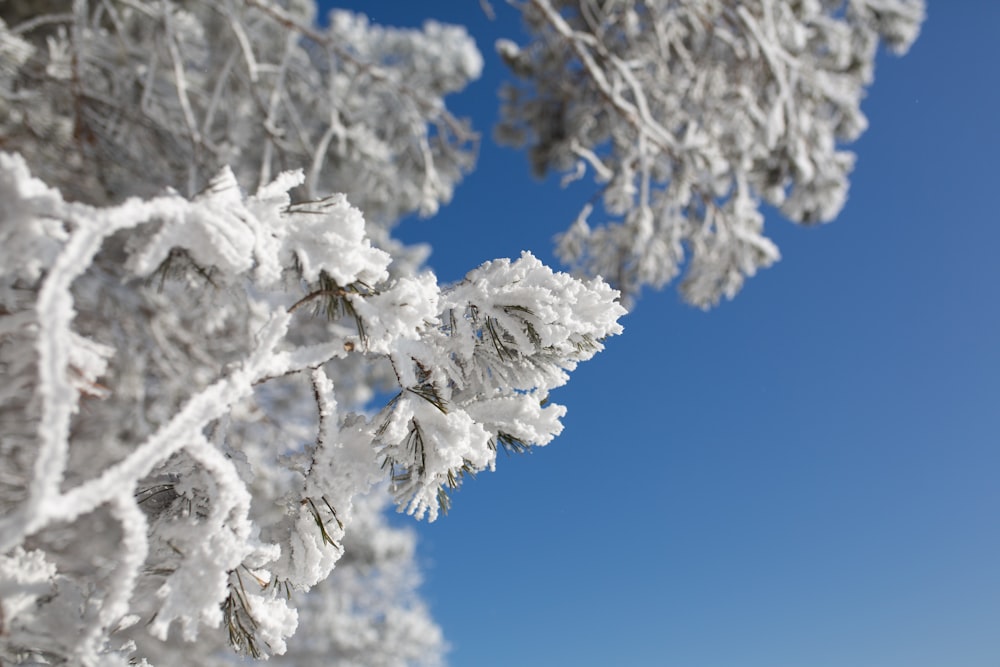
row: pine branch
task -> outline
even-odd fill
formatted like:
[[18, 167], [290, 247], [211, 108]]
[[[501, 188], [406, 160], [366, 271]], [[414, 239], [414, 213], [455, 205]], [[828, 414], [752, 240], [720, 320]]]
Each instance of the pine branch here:
[[214, 288], [219, 288], [213, 278], [215, 267], [204, 267], [197, 263], [184, 248], [173, 248], [147, 280], [150, 284], [158, 281], [158, 290], [162, 293], [167, 280], [175, 280], [179, 281], [185, 279], [193, 272]]
[[526, 442], [520, 438], [504, 431], [499, 431], [494, 438], [491, 438], [488, 444], [493, 451], [497, 451], [498, 443], [508, 455], [515, 454], [522, 454], [530, 452], [533, 446], [531, 443]]
[[237, 653], [259, 659], [264, 655], [257, 644], [256, 631], [258, 624], [251, 613], [242, 579], [237, 569], [229, 574], [235, 574], [240, 586], [235, 589], [230, 581], [230, 593], [222, 604], [224, 619], [228, 631], [229, 643]]
[[[318, 315], [323, 315], [333, 322], [347, 316], [353, 318], [362, 346], [367, 348], [368, 338], [363, 320], [355, 308], [351, 298], [372, 296], [379, 292], [363, 281], [356, 281], [342, 287], [326, 271], [321, 271], [319, 280], [312, 290], [287, 309], [290, 314], [307, 304], [313, 303], [314, 313]], [[301, 268], [296, 258], [296, 269], [301, 275]]]
[[448, 470], [446, 483], [438, 488], [436, 496], [439, 508], [442, 514], [447, 515], [451, 507], [451, 498], [450, 493], [456, 491], [461, 485], [462, 481], [466, 475], [474, 478], [476, 470], [472, 463], [465, 459], [461, 468]]
[[436, 385], [431, 379], [431, 370], [414, 358], [413, 360], [418, 369], [417, 377], [419, 385], [412, 387], [407, 387], [406, 391], [414, 394], [427, 401], [444, 414], [448, 414], [448, 407], [446, 399], [442, 396]]
[[515, 317], [521, 321], [524, 328], [525, 333], [533, 345], [540, 347], [542, 342], [537, 330], [532, 322], [526, 318], [536, 316], [531, 309], [522, 305], [508, 305], [500, 307], [504, 313], [510, 316]]
[[[321, 534], [323, 542], [343, 551], [342, 545], [332, 538], [327, 529], [326, 524], [322, 517], [318, 508], [310, 496], [299, 502], [303, 505], [307, 506]], [[324, 496], [322, 499], [333, 515], [339, 527], [343, 530], [343, 525], [329, 503]]]

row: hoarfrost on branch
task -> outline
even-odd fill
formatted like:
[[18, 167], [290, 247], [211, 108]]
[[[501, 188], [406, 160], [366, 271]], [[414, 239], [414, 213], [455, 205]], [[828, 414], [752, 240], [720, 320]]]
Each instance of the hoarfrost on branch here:
[[[618, 287], [626, 300], [687, 270], [681, 291], [702, 307], [735, 294], [747, 276], [778, 259], [777, 247], [763, 235], [763, 201], [800, 223], [829, 220], [843, 207], [853, 156], [842, 147], [866, 128], [859, 107], [880, 38], [901, 53], [914, 41], [924, 14], [921, 0], [573, 0], [528, 0], [519, 4], [532, 36], [527, 46], [504, 40], [496, 46], [520, 83], [505, 87], [499, 138], [529, 148], [535, 172], [562, 171], [567, 182], [592, 172], [601, 190], [559, 240], [559, 253], [591, 278], [553, 272], [529, 253], [485, 263], [455, 285], [442, 285], [423, 266], [427, 248], [399, 243], [390, 233], [402, 216], [434, 214], [473, 165], [479, 137], [444, 101], [482, 73], [483, 59], [465, 28], [428, 21], [421, 29], [391, 29], [338, 9], [320, 28], [312, 0], [6, 0], [0, 14], [0, 461], [0, 663], [231, 665], [232, 651], [294, 665], [439, 664], [445, 643], [415, 592], [412, 533], [388, 526], [381, 512], [388, 502], [419, 518], [437, 519], [466, 475], [494, 468], [498, 449], [520, 452], [558, 436], [565, 409], [547, 395], [621, 330]], [[612, 222], [593, 225], [597, 201]]]
[[[227, 169], [191, 200], [174, 193], [102, 207], [69, 202], [30, 175], [20, 156], [0, 153], [0, 185], [6, 194], [8, 244], [0, 252], [5, 284], [5, 349], [34, 360], [23, 367], [34, 396], [19, 398], [25, 441], [5, 440], [4, 518], [0, 521], [5, 587], [22, 580], [32, 591], [40, 585], [27, 571], [48, 571], [59, 585], [33, 601], [5, 607], [6, 646], [31, 652], [30, 637], [63, 605], [86, 605], [65, 646], [50, 636], [44, 653], [89, 665], [109, 650], [128, 654], [137, 646], [167, 641], [173, 631], [193, 642], [206, 627], [228, 626], [233, 643], [253, 655], [282, 654], [298, 620], [285, 594], [309, 589], [326, 579], [344, 552], [342, 542], [352, 523], [354, 501], [387, 478], [401, 508], [434, 520], [463, 475], [493, 468], [499, 442], [545, 445], [561, 430], [562, 407], [539, 403], [567, 378], [566, 372], [601, 349], [600, 340], [621, 331], [616, 293], [599, 280], [586, 282], [553, 272], [530, 255], [483, 265], [460, 284], [441, 290], [432, 274], [389, 278], [390, 255], [371, 246], [360, 213], [341, 196], [296, 206], [282, 190], [301, 182], [301, 175], [281, 175], [254, 196], [244, 197]], [[337, 362], [353, 356], [392, 368], [397, 394], [371, 417], [342, 408], [337, 398]], [[44, 239], [54, 243], [43, 271], [6, 252]], [[88, 570], [82, 544], [93, 540], [94, 523], [115, 540], [113, 552], [92, 555]], [[96, 318], [102, 306], [113, 311], [129, 300], [154, 312], [116, 312], [117, 319]], [[177, 346], [201, 344], [196, 358], [177, 356]], [[145, 620], [136, 631], [118, 628], [125, 617]], [[112, 259], [120, 260], [121, 273], [109, 276]], [[158, 409], [140, 407], [151, 398]], [[310, 423], [313, 437], [301, 438]]]
[[[529, 148], [535, 173], [564, 172], [569, 182], [591, 172], [600, 189], [557, 243], [560, 258], [589, 275], [603, 275], [630, 300], [645, 286], [662, 287], [684, 271], [681, 291], [686, 301], [704, 308], [736, 295], [747, 277], [779, 260], [778, 247], [763, 234], [762, 203], [774, 206], [794, 222], [807, 224], [831, 221], [843, 208], [855, 155], [844, 148], [867, 128], [859, 103], [873, 79], [875, 57], [880, 38], [896, 53], [904, 53], [915, 40], [924, 17], [924, 0], [541, 0], [525, 0], [524, 15], [532, 38], [524, 47], [503, 39], [496, 47], [520, 82], [504, 87], [503, 118], [497, 134], [501, 140]], [[608, 222], [594, 224], [596, 200], [601, 200]]]

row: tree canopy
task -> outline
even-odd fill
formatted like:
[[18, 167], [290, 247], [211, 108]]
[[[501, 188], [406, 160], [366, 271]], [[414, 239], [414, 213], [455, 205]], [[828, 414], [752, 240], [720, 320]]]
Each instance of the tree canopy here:
[[762, 205], [774, 205], [796, 222], [829, 221], [842, 207], [853, 157], [845, 148], [866, 126], [859, 108], [880, 39], [902, 53], [916, 37], [924, 13], [921, 0], [579, 1], [530, 0], [519, 5], [531, 39], [497, 44], [513, 78], [502, 92], [501, 140], [527, 148], [534, 171], [595, 178], [597, 192], [559, 240], [559, 252], [576, 274], [557, 273], [529, 253], [472, 267], [463, 281], [443, 286], [423, 264], [425, 252], [395, 240], [392, 229], [407, 214], [433, 215], [474, 165], [478, 133], [447, 108], [446, 97], [479, 76], [484, 61], [464, 28], [429, 22], [420, 30], [382, 27], [353, 12], [334, 11], [320, 24], [311, 0], [48, 0], [0, 4], [0, 369], [0, 661], [12, 664], [226, 664], [236, 652], [299, 664], [390, 665], [439, 662], [444, 641], [414, 592], [413, 536], [384, 522], [385, 489], [402, 512], [434, 521], [464, 478], [495, 467], [498, 449], [518, 452], [553, 441], [565, 410], [547, 396], [622, 330], [619, 320], [643, 286], [662, 286], [683, 272], [682, 293], [699, 307], [736, 294], [746, 277], [779, 258], [776, 246], [763, 235]]

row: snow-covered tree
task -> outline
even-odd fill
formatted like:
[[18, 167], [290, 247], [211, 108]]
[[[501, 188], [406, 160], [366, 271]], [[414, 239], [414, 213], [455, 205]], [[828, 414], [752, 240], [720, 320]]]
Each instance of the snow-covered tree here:
[[[340, 10], [319, 28], [312, 0], [0, 0], [0, 398], [0, 664], [229, 664], [235, 651], [291, 664], [396, 665], [438, 662], [444, 647], [440, 632], [414, 594], [413, 535], [388, 526], [381, 514], [387, 492], [400, 510], [433, 521], [466, 475], [494, 468], [497, 452], [548, 444], [560, 431], [563, 412], [547, 395], [621, 330], [619, 294], [601, 279], [557, 274], [530, 255], [484, 263], [455, 285], [441, 285], [422, 265], [426, 250], [396, 242], [391, 229], [404, 214], [432, 215], [473, 165], [477, 135], [443, 100], [479, 75], [483, 60], [465, 29], [429, 22], [420, 30], [387, 29]], [[591, 230], [584, 213], [560, 241], [565, 258], [631, 293], [669, 280], [690, 252], [685, 292], [694, 303], [710, 304], [778, 255], [761, 233], [761, 199], [801, 221], [828, 219], [841, 207], [851, 160], [838, 143], [854, 138], [865, 124], [858, 108], [880, 34], [900, 50], [915, 38], [924, 7], [916, 0], [603, 2], [528, 1], [521, 5], [534, 41], [497, 45], [522, 84], [506, 89], [502, 137], [530, 145], [535, 170], [593, 171], [603, 185], [604, 210], [623, 221]]]
[[[629, 298], [646, 285], [661, 287], [686, 269], [680, 289], [688, 302], [705, 308], [737, 293], [748, 276], [778, 260], [779, 250], [763, 233], [762, 203], [773, 205], [792, 221], [807, 224], [832, 220], [843, 207], [855, 158], [843, 145], [856, 139], [868, 125], [859, 105], [866, 87], [872, 82], [875, 54], [881, 38], [896, 53], [904, 53], [916, 38], [924, 16], [924, 0], [524, 0], [524, 16], [534, 39], [522, 48], [507, 40], [497, 46], [521, 83], [504, 89], [504, 121], [497, 134], [503, 140], [528, 147], [535, 172], [562, 171], [570, 181], [591, 172], [602, 188], [559, 241], [560, 258], [588, 273], [605, 276]], [[610, 222], [591, 226], [594, 204], [599, 199]]]

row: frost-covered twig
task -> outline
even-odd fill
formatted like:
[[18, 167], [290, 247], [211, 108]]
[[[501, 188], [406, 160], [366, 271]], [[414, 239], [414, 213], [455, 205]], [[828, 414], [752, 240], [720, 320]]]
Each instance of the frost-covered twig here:
[[587, 165], [592, 166], [609, 222], [591, 226], [584, 215], [560, 238], [560, 257], [585, 274], [611, 277], [628, 302], [645, 286], [661, 287], [686, 268], [681, 290], [686, 300], [703, 308], [734, 296], [749, 276], [780, 258], [776, 246], [763, 235], [762, 203], [773, 205], [795, 222], [810, 223], [832, 220], [844, 205], [853, 156], [842, 144], [856, 139], [866, 124], [859, 104], [871, 79], [878, 40], [903, 53], [916, 37], [925, 12], [923, 0], [863, 0], [847, 3], [804, 3], [787, 0], [663, 0], [598, 3], [587, 0], [529, 0], [524, 13], [532, 38], [523, 48], [504, 40], [496, 46], [522, 84], [506, 88], [500, 137], [531, 149], [535, 172], [562, 171], [573, 181]]
[[[190, 642], [226, 622], [231, 642], [254, 655], [282, 654], [297, 624], [297, 612], [281, 591], [307, 591], [327, 578], [343, 555], [358, 501], [389, 476], [401, 509], [434, 519], [463, 474], [493, 468], [497, 442], [546, 445], [561, 429], [562, 408], [539, 401], [579, 363], [600, 349], [599, 339], [620, 331], [616, 293], [601, 282], [584, 282], [553, 272], [529, 255], [485, 265], [444, 293], [430, 273], [389, 279], [389, 254], [371, 247], [361, 214], [341, 197], [293, 206], [286, 191], [303, 182], [302, 173], [283, 174], [252, 197], [243, 197], [227, 169], [190, 201], [174, 193], [146, 200], [134, 198], [108, 208], [69, 203], [29, 174], [21, 158], [0, 153], [0, 184], [8, 207], [7, 244], [0, 251], [4, 287], [38, 292], [35, 301], [11, 300], [8, 309], [26, 309], [37, 325], [27, 341], [38, 358], [20, 369], [40, 399], [33, 417], [37, 440], [5, 455], [29, 459], [20, 500], [4, 500], [0, 554], [29, 554], [50, 569], [59, 592], [31, 599], [36, 583], [11, 556], [0, 571], [0, 590], [11, 590], [33, 602], [3, 611], [9, 631], [0, 640], [0, 657], [35, 651], [92, 665], [111, 653], [144, 657], [168, 654], [177, 637]], [[371, 419], [334, 399], [336, 362], [388, 360], [399, 370], [400, 399]], [[95, 612], [84, 615], [76, 641], [57, 635], [58, 619], [86, 595]], [[280, 429], [314, 432], [305, 445], [283, 442], [259, 423], [261, 410]], [[311, 299], [330, 298], [343, 305], [308, 316], [297, 305], [303, 287]], [[156, 365], [173, 338], [183, 341], [186, 355], [170, 349], [170, 364]], [[103, 554], [89, 564], [76, 555], [84, 542]], [[110, 540], [96, 540], [86, 525], [101, 522]], [[91, 400], [81, 389], [99, 380], [106, 389]], [[33, 247], [45, 250], [32, 258], [10, 253]], [[130, 372], [132, 365], [158, 369], [154, 375]], [[135, 336], [134, 328], [149, 327], [157, 336]], [[304, 391], [313, 394], [297, 408], [293, 397]], [[176, 312], [170, 300], [184, 300], [187, 309]], [[0, 408], [0, 424], [8, 424], [9, 412]], [[144, 420], [124, 417], [138, 409]], [[58, 541], [46, 539], [60, 525]], [[135, 304], [125, 312], [115, 302]]]

